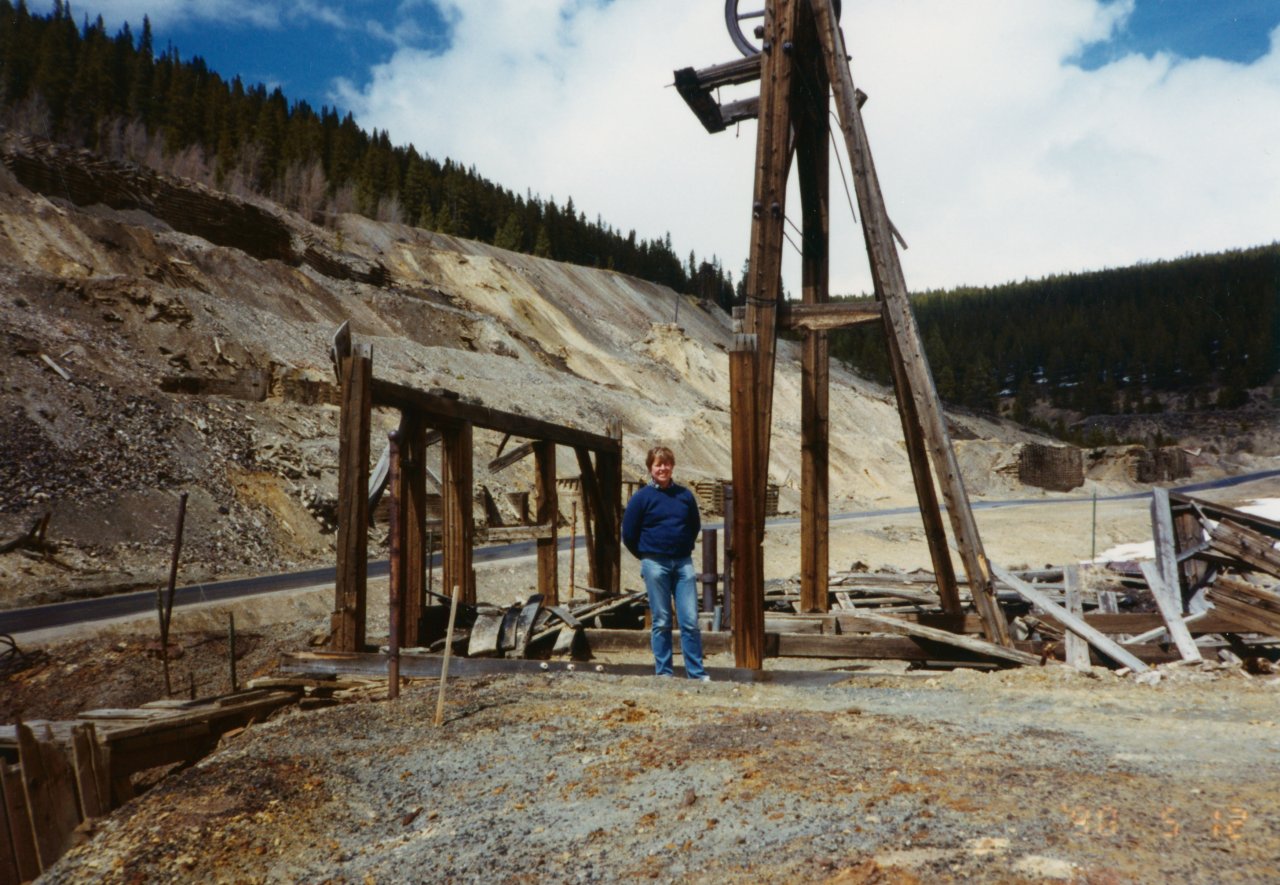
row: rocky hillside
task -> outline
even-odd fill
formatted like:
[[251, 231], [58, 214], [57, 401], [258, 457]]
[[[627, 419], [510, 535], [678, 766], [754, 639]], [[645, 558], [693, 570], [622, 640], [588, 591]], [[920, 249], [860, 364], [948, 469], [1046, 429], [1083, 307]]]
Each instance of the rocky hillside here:
[[[485, 404], [596, 431], [618, 418], [624, 429], [627, 475], [643, 476], [643, 452], [656, 441], [674, 446], [683, 479], [729, 477], [726, 349], [731, 327], [723, 312], [622, 274], [555, 263], [413, 228], [344, 215], [333, 229], [316, 227], [272, 204], [234, 197], [57, 146], [9, 137], [0, 148], [0, 332], [0, 540], [11, 539], [48, 511], [50, 553], [0, 556], [0, 606], [158, 583], [166, 574], [179, 490], [190, 492], [182, 561], [185, 582], [330, 562], [337, 448], [328, 342], [337, 325], [348, 320], [357, 339], [373, 343], [376, 375], [428, 388], [447, 388]], [[896, 506], [914, 501], [892, 393], [833, 367], [831, 409], [833, 508]], [[956, 417], [954, 428], [972, 494], [1024, 493], [1007, 472], [1014, 444], [1032, 437], [985, 421]], [[795, 507], [799, 470], [799, 352], [784, 344], [779, 353], [771, 481], [780, 485], [783, 510]], [[532, 485], [527, 463], [490, 477], [483, 463], [501, 440], [477, 439], [476, 479], [496, 494]], [[561, 477], [577, 475], [571, 456], [559, 465]], [[391, 426], [395, 416], [379, 415], [375, 435]]]

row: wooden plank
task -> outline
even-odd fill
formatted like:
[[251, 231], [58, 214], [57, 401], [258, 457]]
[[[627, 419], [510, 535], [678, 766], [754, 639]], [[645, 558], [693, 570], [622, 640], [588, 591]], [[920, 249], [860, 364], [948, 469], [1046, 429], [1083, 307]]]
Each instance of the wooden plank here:
[[861, 612], [860, 618], [877, 626], [879, 630], [902, 634], [950, 645], [982, 656], [995, 658], [1025, 665], [1042, 665], [1041, 658], [1011, 648], [953, 633], [928, 627], [893, 617], [866, 612]]
[[883, 310], [877, 303], [855, 302], [820, 303], [810, 304], [806, 303], [784, 302], [778, 306], [778, 329], [791, 331], [830, 331], [850, 328], [860, 325], [882, 322]]
[[0, 787], [2, 791], [7, 842], [10, 846], [13, 866], [16, 870], [16, 881], [26, 882], [34, 879], [40, 874], [40, 865], [20, 768], [0, 760]]
[[1250, 630], [1269, 635], [1280, 636], [1280, 595], [1242, 581], [1220, 576], [1209, 587], [1207, 597], [1218, 611]]
[[[1066, 609], [1076, 617], [1083, 618], [1083, 606], [1079, 567], [1072, 565], [1067, 567], [1064, 578], [1066, 598]], [[1065, 637], [1065, 653], [1067, 664], [1080, 671], [1087, 671], [1090, 666], [1088, 644], [1075, 633], [1067, 631]]]
[[556, 526], [551, 522], [539, 525], [525, 525], [494, 527], [476, 527], [474, 534], [475, 543], [508, 543], [527, 540], [546, 540], [556, 538]]
[[583, 505], [583, 527], [588, 557], [588, 580], [591, 585], [605, 589], [602, 585], [603, 567], [599, 560], [598, 536], [600, 531], [600, 512], [604, 506], [595, 467], [591, 460], [589, 451], [582, 448], [574, 449], [580, 472], [580, 488]]
[[527, 439], [545, 440], [570, 447], [582, 447], [594, 452], [603, 451], [621, 454], [621, 444], [619, 440], [603, 435], [572, 428], [528, 416], [515, 414], [460, 400], [440, 393], [424, 391], [405, 385], [375, 378], [371, 384], [373, 404], [408, 411], [418, 411], [428, 425], [444, 431], [448, 427], [466, 424]]
[[535, 443], [531, 441], [515, 447], [510, 451], [491, 460], [488, 465], [488, 470], [492, 473], [500, 472], [524, 459], [534, 452]]
[[475, 605], [475, 581], [473, 569], [474, 522], [473, 509], [473, 433], [471, 424], [464, 423], [443, 430], [442, 481], [442, 508], [443, 530], [442, 553], [442, 575], [445, 592], [452, 595], [456, 587], [461, 593], [460, 603]]
[[[1150, 513], [1155, 552], [1156, 573], [1159, 577], [1159, 582], [1173, 594], [1178, 612], [1177, 620], [1181, 621], [1181, 611], [1183, 607], [1183, 596], [1176, 544], [1176, 536], [1173, 521], [1168, 490], [1160, 487], [1154, 487], [1151, 494]], [[1151, 587], [1151, 579], [1144, 567], [1143, 574]]]
[[974, 602], [986, 625], [987, 637], [996, 644], [1008, 646], [1010, 640], [1005, 619], [998, 604], [987, 561], [951, 443], [910, 304], [902, 268], [893, 239], [893, 228], [886, 211], [848, 65], [848, 57], [830, 0], [812, 0], [849, 157], [862, 218], [863, 231], [876, 290], [885, 305], [886, 324], [899, 352], [899, 361], [924, 432], [968, 578]]
[[[1161, 566], [1153, 562], [1141, 562], [1140, 567], [1154, 597], [1167, 629], [1183, 660], [1196, 661], [1203, 659], [1184, 621], [1180, 595], [1168, 582], [1167, 576], [1161, 572]], [[1165, 567], [1169, 568], [1175, 578], [1178, 573], [1176, 562], [1166, 562]], [[1167, 528], [1172, 529], [1172, 521]]]
[[17, 723], [19, 754], [24, 792], [41, 873], [47, 871], [71, 845], [72, 835], [79, 822], [79, 817], [72, 771], [61, 748], [51, 741], [38, 740], [27, 725]]
[[1039, 607], [1047, 617], [1080, 636], [1108, 657], [1136, 673], [1144, 672], [1148, 667], [1132, 653], [1058, 605], [1034, 587], [996, 564], [990, 563], [994, 573], [1026, 600]]
[[760, 485], [756, 447], [758, 440], [755, 430], [758, 402], [754, 395], [757, 369], [756, 335], [736, 334], [729, 355], [732, 477], [734, 499], [732, 533], [732, 580], [730, 614], [735, 666], [754, 670], [762, 668], [764, 653], [763, 584], [763, 521], [757, 514], [753, 505]]
[[1246, 526], [1224, 518], [1213, 527], [1210, 533], [1210, 540], [1213, 547], [1229, 556], [1237, 558], [1257, 570], [1280, 579], [1280, 552], [1271, 538]]
[[597, 528], [595, 542], [597, 550], [599, 586], [614, 595], [621, 591], [621, 571], [622, 469], [621, 442], [622, 436], [621, 421], [612, 420], [607, 430], [609, 436], [619, 441], [618, 450], [598, 452], [596, 456], [596, 475], [601, 498], [601, 511], [596, 514]]
[[423, 640], [423, 618], [426, 606], [426, 573], [428, 556], [426, 531], [427, 513], [427, 464], [428, 435], [426, 425], [417, 413], [403, 413], [400, 424], [400, 487], [399, 498], [401, 509], [399, 524], [401, 566], [400, 570], [401, 590], [399, 603], [400, 647], [417, 647]]
[[109, 773], [102, 770], [103, 762], [93, 723], [85, 723], [74, 727], [72, 748], [74, 777], [79, 803], [81, 819], [86, 820], [103, 816], [110, 811]]
[[[819, 330], [807, 331], [802, 348], [801, 411], [801, 610], [811, 612], [829, 611], [829, 351], [827, 332]], [[829, 307], [829, 159], [828, 90], [824, 69], [819, 64], [816, 71], [796, 80], [797, 84], [816, 76], [813, 83], [805, 82], [802, 94], [791, 97], [803, 109], [796, 124], [796, 159], [802, 210], [802, 299], [804, 308]], [[812, 30], [812, 15], [801, 15], [800, 25]], [[816, 47], [816, 37], [809, 32], [802, 41]]]
[[532, 449], [535, 459], [535, 520], [540, 526], [550, 527], [549, 535], [538, 538], [537, 557], [538, 591], [549, 606], [559, 605], [558, 563], [559, 559], [558, 538], [559, 503], [556, 482], [556, 448], [554, 443], [537, 440]]
[[351, 356], [342, 362], [342, 375], [339, 450], [337, 558], [337, 571], [335, 583], [335, 609], [332, 616], [330, 647], [336, 650], [353, 651], [362, 649], [365, 643], [369, 512], [368, 499], [371, 411], [370, 383], [372, 376], [372, 352], [368, 344], [354, 346]]

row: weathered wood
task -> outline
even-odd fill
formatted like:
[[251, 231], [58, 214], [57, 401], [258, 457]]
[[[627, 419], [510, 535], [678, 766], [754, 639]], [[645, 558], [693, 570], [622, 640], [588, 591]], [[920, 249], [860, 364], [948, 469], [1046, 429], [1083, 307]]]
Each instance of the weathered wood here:
[[979, 655], [1005, 660], [1026, 665], [1042, 665], [1041, 658], [1008, 647], [925, 626], [901, 619], [869, 612], [862, 612], [859, 616], [863, 621], [873, 623], [879, 630], [898, 633], [954, 646]]
[[[1154, 487], [1151, 494], [1150, 511], [1155, 553], [1156, 574], [1160, 577], [1158, 583], [1170, 590], [1178, 611], [1177, 618], [1180, 622], [1184, 599], [1180, 577], [1181, 571], [1178, 566], [1178, 559], [1175, 534], [1168, 490], [1160, 487]], [[1151, 581], [1146, 568], [1142, 568], [1150, 587]]]
[[[1079, 567], [1072, 564], [1066, 568], [1064, 577], [1066, 601], [1065, 607], [1072, 615], [1083, 619], [1083, 603]], [[1065, 637], [1065, 654], [1067, 664], [1078, 670], [1084, 671], [1090, 668], [1090, 660], [1087, 642], [1075, 633], [1067, 631]]]
[[474, 539], [476, 543], [510, 543], [528, 540], [542, 540], [553, 539], [556, 535], [556, 527], [554, 523], [550, 522], [545, 524], [535, 525], [528, 525], [506, 526], [491, 528], [487, 527], [477, 527], [474, 531]]
[[61, 748], [53, 742], [38, 739], [27, 725], [17, 723], [19, 755], [24, 792], [41, 872], [47, 871], [70, 846], [72, 834], [79, 821], [79, 817], [72, 770]]
[[423, 619], [426, 603], [426, 579], [427, 559], [431, 554], [427, 547], [426, 525], [427, 521], [427, 449], [429, 444], [427, 428], [417, 413], [404, 413], [400, 423], [400, 447], [399, 500], [401, 509], [399, 531], [401, 567], [400, 573], [401, 589], [399, 604], [400, 643], [402, 647], [417, 647], [423, 639]]
[[443, 430], [442, 480], [442, 516], [443, 522], [442, 567], [444, 587], [461, 587], [462, 595], [461, 604], [475, 605], [475, 583], [473, 569], [474, 522], [472, 501], [473, 497], [473, 436], [472, 425], [464, 423]]
[[[801, 610], [825, 612], [829, 609], [829, 356], [827, 332], [812, 329], [806, 333], [802, 349], [801, 414]], [[824, 69], [817, 67], [815, 83], [804, 83], [802, 94], [791, 97], [804, 111], [796, 122], [797, 167], [802, 208], [802, 307], [826, 307], [829, 299], [828, 243], [829, 239], [829, 160], [828, 91]], [[812, 16], [803, 15], [799, 22], [812, 30]], [[817, 39], [806, 33], [804, 41], [814, 47]], [[810, 77], [797, 78], [797, 83]]]
[[79, 800], [80, 815], [83, 820], [104, 816], [110, 811], [109, 772], [105, 770], [104, 762], [96, 736], [95, 727], [91, 722], [73, 726], [72, 754], [76, 789]]
[[[772, 0], [772, 15], [765, 15], [763, 39], [775, 49], [761, 54], [761, 84], [749, 264], [746, 287], [745, 333], [756, 335], [756, 403], [749, 431], [756, 435], [754, 454], [758, 483], [749, 497], [735, 475], [737, 511], [752, 514], [763, 530], [765, 485], [770, 455], [772, 409], [776, 347], [776, 312], [782, 297], [781, 269], [785, 235], [787, 184], [793, 152], [792, 130], [793, 118], [791, 97], [795, 57], [805, 55], [805, 47], [796, 47], [798, 17], [803, 0]], [[791, 52], [777, 51], [789, 43], [794, 46]]]
[[[1153, 562], [1141, 562], [1140, 567], [1164, 620], [1169, 634], [1184, 660], [1197, 661], [1203, 659], [1183, 619], [1183, 612], [1180, 596], [1168, 581], [1170, 576], [1162, 573], [1161, 566]], [[1164, 567], [1169, 569], [1175, 581], [1178, 573], [1176, 562], [1172, 563], [1166, 560]], [[1171, 521], [1168, 528], [1172, 528]]]
[[9, 845], [12, 864], [16, 875], [12, 881], [23, 882], [35, 879], [40, 874], [40, 865], [20, 768], [0, 760], [0, 787], [2, 791], [5, 828], [4, 840]]
[[438, 393], [425, 391], [381, 379], [374, 378], [371, 387], [374, 405], [420, 412], [426, 424], [441, 430], [466, 424], [527, 439], [544, 440], [571, 447], [582, 447], [594, 452], [603, 451], [621, 453], [621, 440], [599, 434], [571, 428], [540, 419], [507, 412], [468, 402]]
[[764, 652], [763, 597], [763, 523], [753, 505], [762, 482], [758, 473], [756, 422], [759, 403], [755, 396], [758, 366], [755, 336], [738, 334], [729, 355], [731, 435], [731, 452], [734, 494], [731, 603], [730, 608], [735, 666], [750, 669], [761, 669]]
[[1280, 636], [1280, 594], [1240, 580], [1219, 576], [1209, 587], [1207, 597], [1221, 613], [1249, 629], [1269, 636]]
[[1237, 523], [1227, 518], [1223, 518], [1211, 529], [1210, 540], [1213, 548], [1229, 556], [1240, 560], [1259, 571], [1280, 579], [1280, 552], [1271, 538], [1245, 525]]
[[583, 506], [583, 522], [588, 558], [588, 582], [593, 586], [608, 590], [603, 584], [604, 571], [600, 562], [598, 542], [600, 529], [600, 512], [603, 508], [601, 492], [595, 467], [587, 450], [580, 448], [574, 449], [580, 472], [580, 489]]
[[556, 452], [554, 443], [539, 441], [533, 445], [535, 460], [535, 520], [538, 524], [537, 528], [549, 527], [547, 536], [539, 537], [537, 547], [538, 592], [542, 594], [548, 606], [559, 605], [558, 576], [558, 520], [559, 508], [556, 481]]
[[1149, 668], [1131, 652], [1058, 605], [1034, 587], [996, 564], [991, 562], [992, 571], [1026, 600], [1039, 607], [1046, 616], [1072, 632], [1082, 637], [1101, 652], [1116, 662], [1131, 669], [1136, 674]]
[[899, 351], [904, 372], [934, 464], [977, 610], [983, 617], [989, 639], [999, 645], [1010, 644], [1006, 621], [996, 599], [988, 562], [984, 552], [951, 443], [910, 304], [905, 281], [893, 237], [893, 227], [887, 215], [849, 68], [843, 38], [839, 31], [831, 0], [811, 0], [834, 92], [841, 125], [851, 163], [855, 187], [862, 216], [862, 226], [876, 291], [885, 306], [886, 324]]
[[489, 462], [488, 469], [491, 473], [497, 473], [519, 462], [534, 452], [535, 443], [531, 441], [515, 447], [510, 451], [496, 457]]
[[869, 304], [861, 302], [809, 303], [782, 302], [779, 306], [777, 321], [779, 329], [791, 331], [834, 331], [871, 323], [881, 322], [883, 312], [881, 307], [873, 302]]
[[343, 360], [341, 366], [342, 377], [339, 448], [337, 563], [335, 587], [335, 609], [332, 616], [330, 647], [341, 651], [355, 651], [363, 648], [366, 636], [368, 498], [371, 410], [370, 384], [372, 377], [372, 354], [369, 344], [353, 346], [351, 356]]
[[622, 476], [622, 427], [620, 421], [612, 420], [607, 428], [608, 436], [618, 442], [616, 449], [596, 453], [596, 473], [601, 499], [601, 511], [596, 514], [597, 524], [596, 543], [598, 552], [599, 586], [615, 594], [621, 591], [621, 564]]

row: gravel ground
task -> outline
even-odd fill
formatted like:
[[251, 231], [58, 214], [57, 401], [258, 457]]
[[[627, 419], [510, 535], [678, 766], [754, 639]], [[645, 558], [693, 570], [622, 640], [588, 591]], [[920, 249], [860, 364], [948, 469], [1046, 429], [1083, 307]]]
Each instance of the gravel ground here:
[[434, 728], [435, 684], [417, 682], [396, 702], [368, 702], [285, 716], [251, 728], [206, 761], [166, 781], [104, 822], [92, 843], [70, 853], [47, 877], [47, 882], [227, 882], [610, 881], [633, 878], [699, 882], [1273, 882], [1280, 849], [1280, 801], [1273, 790], [1280, 768], [1276, 707], [1280, 679], [1209, 667], [1205, 670], [1167, 669], [1158, 685], [1144, 687], [1100, 669], [1084, 676], [1061, 668], [993, 673], [854, 675], [836, 685], [792, 686], [686, 682], [579, 672], [459, 680], [451, 686], [445, 724]]

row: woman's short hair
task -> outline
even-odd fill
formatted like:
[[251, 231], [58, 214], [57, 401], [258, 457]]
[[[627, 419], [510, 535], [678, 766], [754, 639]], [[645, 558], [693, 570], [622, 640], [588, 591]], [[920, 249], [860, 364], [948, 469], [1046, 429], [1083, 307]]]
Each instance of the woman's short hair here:
[[668, 446], [658, 445], [653, 447], [648, 451], [645, 464], [647, 469], [651, 469], [655, 462], [662, 463], [670, 463], [673, 467], [675, 464], [675, 457], [673, 452]]

